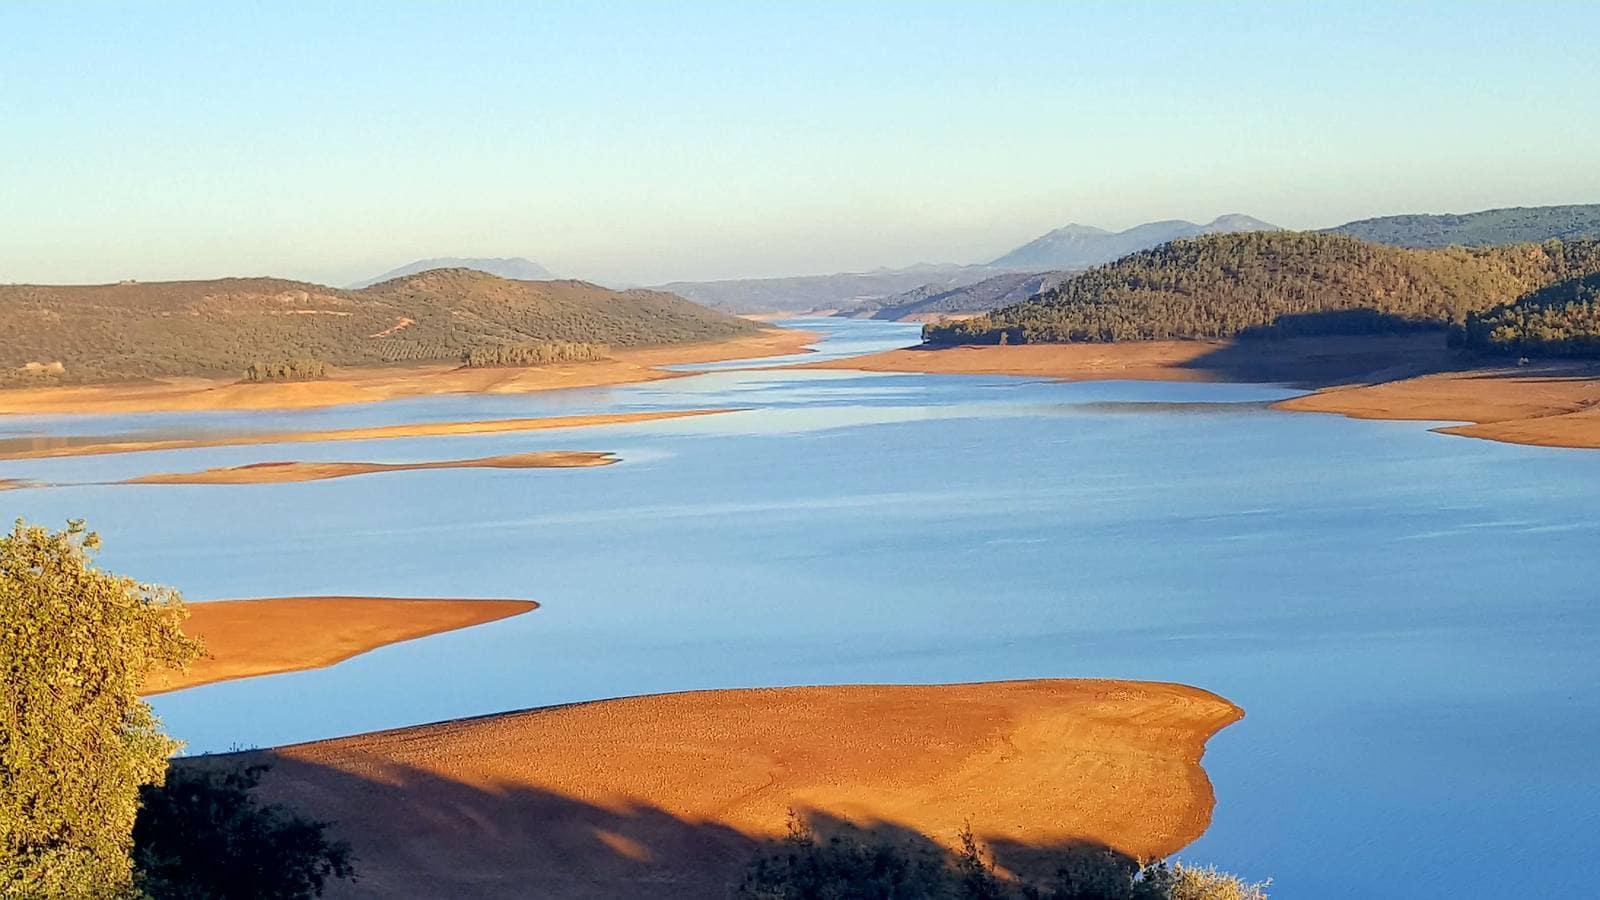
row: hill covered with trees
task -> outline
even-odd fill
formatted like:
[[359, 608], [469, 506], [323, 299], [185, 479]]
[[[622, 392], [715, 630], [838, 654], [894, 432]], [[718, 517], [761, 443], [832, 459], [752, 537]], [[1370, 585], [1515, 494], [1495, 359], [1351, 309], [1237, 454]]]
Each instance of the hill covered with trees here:
[[1479, 351], [1524, 355], [1600, 358], [1600, 274], [1589, 274], [1581, 277], [1569, 279], [1532, 292], [1514, 301], [1482, 312], [1469, 314], [1465, 323], [1463, 344]]
[[1176, 241], [1089, 270], [1032, 299], [968, 321], [929, 325], [923, 334], [930, 343], [1102, 342], [1128, 340], [1219, 339], [1245, 335], [1350, 334], [1409, 331], [1463, 324], [1470, 315], [1565, 279], [1600, 271], [1600, 242], [1554, 242], [1474, 249], [1413, 250], [1368, 242], [1340, 234], [1293, 232], [1214, 234]]
[[1554, 239], [1566, 241], [1600, 238], [1600, 204], [1493, 209], [1465, 214], [1409, 214], [1357, 220], [1328, 230], [1376, 242], [1416, 248], [1441, 248], [1454, 245], [1471, 247], [1542, 241]]
[[402, 277], [355, 291], [271, 278], [76, 286], [0, 285], [0, 383], [75, 383], [184, 375], [240, 375], [254, 364], [269, 372], [291, 360], [312, 360], [341, 367], [460, 360], [467, 354], [499, 347], [568, 342], [626, 347], [725, 339], [759, 331], [754, 323], [704, 308], [672, 294], [646, 290], [614, 291], [580, 281], [516, 281], [468, 269], [440, 269]]

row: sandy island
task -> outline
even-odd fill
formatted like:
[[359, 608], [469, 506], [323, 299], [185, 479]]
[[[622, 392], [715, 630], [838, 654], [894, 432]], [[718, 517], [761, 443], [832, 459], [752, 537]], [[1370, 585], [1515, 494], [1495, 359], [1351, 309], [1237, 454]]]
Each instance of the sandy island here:
[[612, 453], [588, 451], [546, 451], [459, 460], [393, 464], [362, 462], [265, 462], [232, 467], [224, 467], [186, 473], [156, 473], [116, 482], [120, 484], [218, 484], [229, 485], [304, 482], [386, 472], [468, 468], [496, 468], [505, 469], [593, 467], [610, 465], [618, 461]]
[[234, 378], [173, 378], [133, 383], [0, 390], [0, 413], [116, 413], [162, 411], [295, 409], [373, 402], [415, 396], [456, 393], [518, 393], [563, 388], [602, 386], [677, 377], [687, 373], [663, 371], [662, 366], [801, 353], [821, 335], [792, 329], [775, 329], [758, 334], [724, 341], [615, 350], [608, 360], [529, 368], [464, 368], [448, 364], [405, 367], [339, 368], [326, 380], [289, 383], [245, 384]]
[[19, 460], [247, 445], [376, 440], [399, 438], [503, 433], [634, 423], [717, 414], [738, 411], [734, 409], [689, 409], [530, 418], [445, 422], [430, 422], [344, 429], [290, 432], [250, 432], [199, 437], [165, 437], [147, 434], [100, 436], [46, 436], [0, 439], [0, 460]]
[[334, 820], [359, 857], [360, 883], [331, 890], [330, 896], [437, 897], [723, 897], [760, 841], [780, 836], [791, 807], [825, 834], [851, 824], [894, 840], [952, 842], [965, 821], [992, 848], [1000, 866], [1029, 872], [1039, 865], [1038, 849], [1088, 841], [1144, 856], [1172, 854], [1198, 837], [1209, 824], [1214, 794], [1199, 761], [1207, 739], [1243, 713], [1216, 695], [1183, 685], [1089, 680], [1045, 680], [946, 686], [861, 686], [711, 691], [650, 696], [553, 707], [184, 762], [188, 765], [271, 763], [262, 793], [321, 819]]
[[1415, 335], [1299, 338], [1232, 342], [1180, 341], [917, 348], [808, 364], [802, 367], [892, 372], [1019, 375], [1066, 380], [1119, 379], [1288, 383], [1316, 392], [1277, 404], [1277, 408], [1342, 414], [1361, 418], [1468, 422], [1473, 424], [1439, 428], [1440, 432], [1515, 443], [1578, 448], [1600, 448], [1600, 365], [1588, 362], [1554, 362], [1525, 367], [1466, 368], [1435, 333]]
[[325, 667], [383, 646], [518, 615], [537, 608], [536, 602], [522, 600], [420, 599], [327, 596], [229, 600], [187, 604], [190, 615], [183, 630], [205, 641], [205, 654], [184, 672], [155, 672], [144, 684], [144, 694], [154, 694], [232, 679]]

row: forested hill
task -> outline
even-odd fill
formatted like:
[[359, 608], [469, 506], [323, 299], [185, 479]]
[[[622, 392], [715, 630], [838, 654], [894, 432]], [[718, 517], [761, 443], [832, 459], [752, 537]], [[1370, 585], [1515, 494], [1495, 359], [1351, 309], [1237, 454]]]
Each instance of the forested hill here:
[[1466, 346], [1482, 351], [1531, 355], [1600, 358], [1600, 274], [1589, 275], [1568, 279], [1530, 293], [1511, 303], [1469, 315], [1464, 334]]
[[1466, 214], [1425, 215], [1421, 214], [1389, 216], [1355, 221], [1328, 230], [1382, 243], [1419, 248], [1441, 248], [1451, 246], [1485, 246], [1557, 239], [1565, 241], [1600, 238], [1600, 204], [1495, 209]]
[[342, 366], [458, 360], [469, 350], [561, 340], [628, 346], [723, 339], [758, 331], [753, 323], [710, 310], [671, 294], [642, 290], [617, 292], [579, 281], [515, 281], [467, 269], [438, 269], [391, 280], [360, 290], [344, 290], [309, 283], [267, 278], [80, 286], [0, 285], [0, 381], [84, 382], [122, 380], [153, 376], [241, 374], [249, 365], [307, 358]]
[[1410, 250], [1328, 233], [1263, 232], [1210, 235], [1166, 244], [1087, 271], [1030, 300], [967, 321], [927, 326], [924, 337], [933, 343], [1057, 342], [1225, 338], [1246, 334], [1364, 333], [1441, 327], [1560, 280], [1600, 271], [1600, 246], [1594, 241], [1472, 249]]

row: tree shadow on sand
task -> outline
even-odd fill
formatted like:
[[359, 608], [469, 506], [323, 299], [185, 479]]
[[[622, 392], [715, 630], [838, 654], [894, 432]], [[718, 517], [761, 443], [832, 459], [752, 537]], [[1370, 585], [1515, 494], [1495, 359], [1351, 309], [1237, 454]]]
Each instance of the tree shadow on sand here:
[[[331, 835], [353, 845], [359, 881], [331, 884], [328, 897], [620, 898], [710, 898], [734, 896], [756, 859], [785, 852], [783, 835], [747, 833], [716, 821], [689, 818], [640, 801], [606, 807], [539, 788], [469, 784], [382, 760], [370, 760], [372, 768], [357, 774], [268, 750], [176, 760], [178, 766], [227, 767], [262, 764], [271, 766], [258, 790], [263, 801], [283, 804], [306, 817], [333, 822]], [[869, 846], [890, 846], [905, 858], [956, 865], [959, 835], [930, 835], [894, 822], [852, 819], [801, 806], [792, 811], [805, 828], [822, 840], [838, 838]], [[1065, 863], [1090, 855], [1126, 857], [1088, 838], [1041, 845], [981, 832], [976, 836], [1001, 872], [1048, 879]]]

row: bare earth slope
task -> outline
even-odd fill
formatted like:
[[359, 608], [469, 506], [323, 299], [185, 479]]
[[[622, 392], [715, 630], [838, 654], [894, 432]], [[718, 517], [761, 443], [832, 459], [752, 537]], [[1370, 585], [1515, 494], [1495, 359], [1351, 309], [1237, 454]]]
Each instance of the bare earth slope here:
[[189, 604], [185, 632], [205, 641], [205, 655], [185, 672], [154, 673], [144, 685], [147, 695], [231, 679], [325, 667], [378, 647], [521, 614], [537, 608], [537, 603], [521, 600], [408, 599], [364, 597], [284, 597]]
[[790, 808], [827, 833], [845, 822], [897, 840], [952, 842], [965, 821], [994, 848], [1000, 865], [1027, 868], [1032, 850], [1091, 842], [1146, 856], [1172, 853], [1198, 837], [1208, 825], [1214, 797], [1199, 761], [1208, 737], [1242, 715], [1238, 707], [1202, 690], [1173, 684], [1051, 680], [944, 686], [860, 686], [714, 691], [649, 696], [532, 710], [222, 757], [223, 762], [271, 762], [263, 793], [318, 818], [333, 819], [360, 859], [361, 883], [330, 892], [335, 896], [523, 898], [718, 897], [734, 884], [758, 841], [781, 835]]

